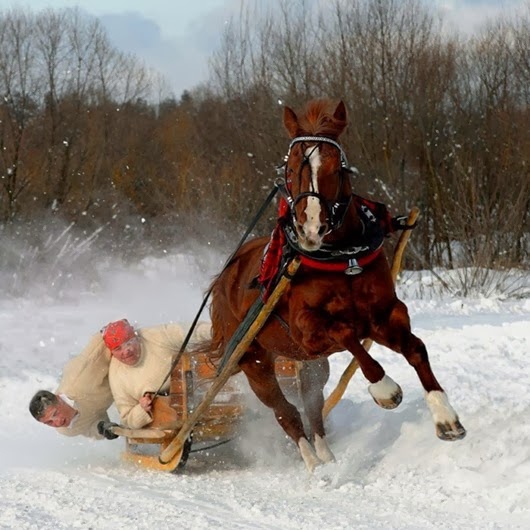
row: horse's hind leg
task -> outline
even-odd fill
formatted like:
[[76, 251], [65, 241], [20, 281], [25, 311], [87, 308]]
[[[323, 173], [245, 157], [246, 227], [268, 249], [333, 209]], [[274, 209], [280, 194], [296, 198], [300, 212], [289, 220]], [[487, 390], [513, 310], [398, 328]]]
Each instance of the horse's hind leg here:
[[402, 402], [402, 389], [394, 380], [387, 375], [382, 367], [368, 352], [361, 344], [357, 336], [352, 328], [344, 323], [338, 322], [329, 328], [329, 333], [344, 349], [349, 351], [353, 354], [359, 365], [363, 374], [370, 383], [369, 392], [376, 403], [383, 408], [388, 409], [396, 408]]
[[392, 349], [401, 353], [415, 370], [426, 393], [426, 401], [436, 427], [437, 436], [441, 439], [451, 441], [463, 438], [467, 432], [460, 422], [458, 416], [450, 404], [446, 394], [433, 373], [428, 357], [427, 349], [422, 341], [411, 332], [409, 316], [405, 304], [398, 300], [394, 306], [386, 323], [378, 326], [375, 330], [374, 340]]
[[279, 424], [297, 445], [308, 470], [312, 472], [317, 465], [322, 463], [307, 439], [304, 430], [302, 419], [296, 407], [287, 401], [277, 381], [274, 369], [274, 361], [270, 355], [266, 353], [248, 352], [239, 363], [248, 380], [250, 387], [263, 404], [272, 409]]
[[305, 413], [309, 421], [314, 446], [317, 456], [324, 462], [334, 462], [335, 458], [329, 447], [325, 438], [325, 432], [323, 422], [322, 410], [324, 405], [324, 400], [323, 389], [329, 377], [329, 363], [327, 358], [321, 358], [315, 360], [303, 362], [299, 370], [300, 391], [304, 406]]

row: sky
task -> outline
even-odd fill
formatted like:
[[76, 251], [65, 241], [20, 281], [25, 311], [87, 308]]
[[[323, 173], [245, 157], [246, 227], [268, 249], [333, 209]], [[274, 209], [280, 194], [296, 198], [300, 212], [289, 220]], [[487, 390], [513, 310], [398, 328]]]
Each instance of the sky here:
[[[180, 96], [183, 90], [191, 89], [201, 82], [206, 80], [208, 75], [208, 59], [217, 47], [226, 24], [233, 15], [237, 16], [240, 0], [0, 0], [0, 8], [23, 7], [37, 11], [49, 7], [53, 9], [78, 6], [90, 14], [99, 17], [106, 28], [112, 41], [121, 50], [134, 53], [152, 67], [160, 71], [168, 80], [176, 96]], [[449, 25], [457, 27], [466, 32], [470, 32], [487, 17], [494, 17], [503, 11], [513, 11], [528, 0], [423, 0], [445, 14]], [[274, 0], [260, 0], [261, 2], [274, 3]]]
[[[530, 526], [530, 365], [530, 298], [470, 298], [434, 294], [437, 280], [425, 272], [403, 274], [397, 291], [409, 308], [414, 332], [426, 342], [433, 369], [467, 430], [467, 437], [455, 443], [438, 440], [417, 375], [401, 356], [375, 345], [370, 351], [403, 390], [403, 402], [392, 412], [377, 407], [368, 392], [368, 382], [358, 372], [326, 422], [327, 438], [337, 462], [320, 466], [310, 475], [291, 441], [287, 439], [271, 413], [248, 392], [247, 411], [239, 435], [220, 448], [192, 453], [183, 474], [177, 475], [143, 469], [121, 459], [125, 446], [124, 439], [96, 441], [64, 437], [34, 420], [26, 409], [32, 395], [40, 388], [55, 390], [64, 363], [83, 348], [91, 335], [109, 321], [125, 317], [141, 327], [193, 317], [213, 273], [219, 270], [224, 258], [197, 248], [185, 255], [171, 250], [162, 258], [149, 257], [128, 266], [103, 258], [88, 244], [74, 264], [67, 251], [51, 265], [21, 255], [17, 270], [0, 270], [0, 298], [0, 530], [70, 530], [74, 529], [197, 530], [352, 530], [462, 530], [527, 530]], [[331, 376], [325, 392], [331, 392], [352, 356], [343, 351], [330, 357]], [[8, 292], [16, 273], [27, 278], [16, 296]], [[64, 250], [64, 237], [55, 244]], [[449, 280], [447, 272], [439, 271], [445, 281]], [[117, 412], [111, 407], [111, 417], [117, 420]], [[70, 274], [76, 281], [67, 284]]]

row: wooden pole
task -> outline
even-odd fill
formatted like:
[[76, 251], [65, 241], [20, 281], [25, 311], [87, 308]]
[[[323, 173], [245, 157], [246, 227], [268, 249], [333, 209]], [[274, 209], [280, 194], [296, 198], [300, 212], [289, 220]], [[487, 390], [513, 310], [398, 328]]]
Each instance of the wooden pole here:
[[179, 451], [182, 451], [183, 445], [201, 416], [210, 405], [218, 393], [235, 370], [239, 361], [246, 352], [251, 343], [267, 320], [270, 314], [274, 308], [296, 272], [300, 264], [300, 257], [295, 257], [289, 264], [286, 271], [282, 276], [258, 315], [235, 349], [222, 370], [214, 380], [212, 385], [197, 408], [191, 413], [175, 437], [160, 454], [159, 459], [161, 465], [171, 461]]
[[[349, 383], [359, 366], [357, 361], [354, 357], [343, 373], [336, 387], [327, 398], [322, 409], [322, 414], [324, 419], [328, 416], [331, 411], [341, 399]], [[401, 264], [404, 251], [411, 234], [412, 230], [405, 230], [401, 233], [395, 248], [391, 269], [391, 273], [394, 284], [401, 269]], [[419, 208], [413, 207], [408, 214], [407, 225], [412, 226], [416, 221], [419, 214]], [[374, 341], [369, 338], [362, 340], [362, 347], [368, 352]]]
[[159, 428], [155, 429], [146, 428], [136, 429], [132, 429], [126, 428], [119, 426], [114, 426], [110, 428], [110, 429], [113, 434], [124, 437], [129, 438], [159, 439], [163, 439], [167, 436], [167, 432], [165, 432]]

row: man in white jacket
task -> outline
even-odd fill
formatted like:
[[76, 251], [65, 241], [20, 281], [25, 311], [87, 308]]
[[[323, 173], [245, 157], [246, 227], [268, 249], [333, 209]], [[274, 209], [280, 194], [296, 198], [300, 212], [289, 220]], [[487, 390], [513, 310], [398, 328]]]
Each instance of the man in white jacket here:
[[[154, 393], [159, 390], [163, 393], [169, 391], [170, 381], [169, 374], [174, 357], [179, 351], [185, 336], [184, 329], [180, 325], [170, 324], [136, 330], [120, 321], [110, 324], [103, 331], [103, 337], [112, 355], [109, 372], [109, 380], [112, 393], [122, 424], [131, 429], [141, 428], [152, 422], [152, 401]], [[203, 322], [198, 324], [192, 337], [193, 342], [210, 338], [210, 324]]]
[[[185, 335], [184, 329], [179, 324], [169, 324], [136, 330], [124, 319], [109, 324], [99, 333], [93, 336], [88, 346], [65, 366], [60, 384], [55, 393], [44, 390], [37, 392], [31, 400], [29, 408], [32, 415], [40, 422], [56, 428], [62, 435], [73, 436], [82, 435], [98, 439], [104, 438], [116, 438], [108, 428], [110, 424], [107, 411], [114, 399], [124, 425], [131, 428], [144, 426], [151, 422], [152, 395], [148, 392], [155, 392], [159, 388], [170, 369], [173, 357], [180, 349]], [[206, 339], [210, 333], [210, 323], [202, 322], [195, 329], [194, 340]], [[170, 382], [168, 377], [162, 389], [167, 391]]]
[[33, 397], [29, 406], [30, 413], [40, 422], [56, 428], [59, 433], [68, 436], [74, 436], [81, 435], [93, 438], [99, 439], [103, 436], [98, 432], [97, 425], [100, 421], [108, 421], [107, 410], [111, 405], [113, 401], [108, 378], [109, 365], [111, 358], [110, 353], [102, 339], [101, 332], [93, 336], [88, 344], [79, 355], [73, 358], [65, 365], [59, 386], [54, 393], [44, 390], [38, 391]]

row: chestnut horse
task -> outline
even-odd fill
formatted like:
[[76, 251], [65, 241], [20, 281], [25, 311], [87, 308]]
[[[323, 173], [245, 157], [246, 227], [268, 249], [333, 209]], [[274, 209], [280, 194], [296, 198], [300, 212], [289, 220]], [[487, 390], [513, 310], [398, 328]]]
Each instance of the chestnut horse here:
[[[322, 416], [323, 388], [329, 375], [327, 357], [333, 353], [346, 350], [353, 354], [369, 384], [368, 390], [377, 404], [384, 408], [394, 408], [401, 402], [402, 390], [360, 344], [363, 338], [368, 338], [401, 354], [415, 370], [425, 391], [425, 398], [435, 424], [438, 437], [444, 440], [456, 440], [465, 437], [465, 430], [432, 371], [424, 343], [412, 333], [407, 308], [396, 296], [389, 266], [380, 246], [372, 248], [365, 238], [366, 225], [370, 222], [355, 203], [345, 155], [337, 140], [347, 125], [344, 102], [333, 107], [328, 100], [314, 100], [307, 105], [305, 113], [299, 117], [288, 107], [284, 107], [284, 125], [291, 139], [285, 166], [284, 199], [288, 209], [283, 229], [290, 247], [304, 259], [274, 311], [239, 362], [239, 366], [245, 374], [254, 393], [267, 406], [273, 409], [277, 421], [297, 445], [307, 467], [311, 472], [318, 463], [333, 461], [334, 457], [326, 442]], [[250, 240], [241, 247], [229, 264], [213, 282], [210, 311], [214, 335], [209, 348], [212, 358], [221, 356], [226, 345], [260, 293], [255, 283], [269, 237]], [[302, 375], [302, 394], [312, 433], [312, 445], [306, 436], [299, 411], [283, 396], [274, 372], [274, 359], [276, 355], [305, 361], [318, 359], [315, 363], [304, 363], [306, 369]], [[319, 266], [320, 260], [329, 260], [330, 256], [345, 256], [341, 270]]]

